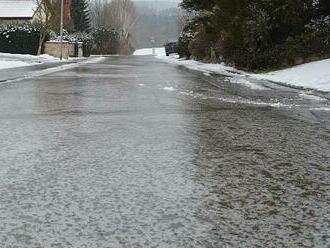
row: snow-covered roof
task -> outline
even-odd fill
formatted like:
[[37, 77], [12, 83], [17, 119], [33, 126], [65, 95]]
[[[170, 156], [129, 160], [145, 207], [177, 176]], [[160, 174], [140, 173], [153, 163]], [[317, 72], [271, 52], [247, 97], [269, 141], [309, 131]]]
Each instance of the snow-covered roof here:
[[36, 9], [36, 4], [34, 0], [0, 0], [0, 19], [22, 18], [32, 18]]

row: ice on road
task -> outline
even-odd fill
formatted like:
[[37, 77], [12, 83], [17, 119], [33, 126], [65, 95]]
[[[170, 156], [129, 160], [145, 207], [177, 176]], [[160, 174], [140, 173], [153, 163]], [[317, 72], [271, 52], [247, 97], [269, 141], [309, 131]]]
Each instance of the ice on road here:
[[309, 92], [266, 83], [267, 90], [254, 90], [241, 83], [231, 82], [224, 77], [206, 76], [149, 56], [111, 56], [73, 66], [0, 86], [0, 248], [107, 248], [140, 247], [327, 247], [330, 241], [329, 176], [330, 119], [328, 95], [319, 93], [320, 101], [306, 97]]

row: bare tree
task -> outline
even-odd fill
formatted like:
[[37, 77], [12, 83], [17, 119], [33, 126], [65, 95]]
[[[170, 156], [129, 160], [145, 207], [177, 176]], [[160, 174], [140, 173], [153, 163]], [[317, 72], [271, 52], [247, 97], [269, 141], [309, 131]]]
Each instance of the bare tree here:
[[91, 11], [92, 23], [93, 27], [104, 27], [109, 29], [113, 29], [117, 31], [119, 35], [119, 49], [118, 53], [126, 54], [130, 53], [131, 47], [131, 36], [134, 30], [135, 26], [137, 22], [137, 17], [134, 4], [131, 0], [114, 0], [110, 1], [104, 0], [96, 0], [91, 2]]
[[128, 34], [132, 31], [136, 23], [137, 19], [135, 11], [135, 7], [132, 1], [130, 0], [112, 0], [108, 9], [109, 19], [111, 27], [124, 32], [124, 37], [122, 38], [127, 38]]
[[130, 0], [112, 0], [108, 9], [109, 13], [108, 12], [110, 19], [111, 27], [119, 32], [119, 53], [123, 54], [127, 54], [131, 52], [132, 48], [131, 43], [131, 36], [134, 30], [134, 28], [137, 22], [137, 17], [135, 8], [134, 3]]
[[56, 4], [52, 1], [54, 0], [36, 0], [36, 4], [37, 8], [35, 13], [35, 24], [39, 26], [40, 30], [39, 43], [38, 51], [38, 55], [40, 55], [42, 50], [42, 46], [46, 38], [49, 31], [52, 27], [53, 20], [56, 15]]
[[107, 14], [108, 11], [107, 10], [109, 7], [109, 1], [105, 0], [91, 0], [90, 3], [90, 13], [91, 17], [92, 27], [96, 28], [101, 27], [109, 27], [109, 22]]

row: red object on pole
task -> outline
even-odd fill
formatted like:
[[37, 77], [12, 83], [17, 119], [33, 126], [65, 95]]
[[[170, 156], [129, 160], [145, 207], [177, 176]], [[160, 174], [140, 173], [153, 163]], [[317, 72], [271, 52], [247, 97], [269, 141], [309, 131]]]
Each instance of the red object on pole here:
[[71, 0], [66, 0], [65, 15], [67, 20], [70, 20], [71, 18]]

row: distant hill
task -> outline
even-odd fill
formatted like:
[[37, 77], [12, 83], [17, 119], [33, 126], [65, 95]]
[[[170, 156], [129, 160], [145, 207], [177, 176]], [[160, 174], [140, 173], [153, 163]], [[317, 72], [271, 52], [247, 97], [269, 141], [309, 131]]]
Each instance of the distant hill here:
[[135, 48], [145, 48], [151, 46], [150, 40], [150, 36], [154, 35], [156, 39], [156, 46], [162, 46], [167, 40], [171, 40], [177, 38], [178, 34], [178, 17], [179, 13], [178, 2], [174, 1], [145, 1], [134, 1], [138, 17], [136, 29], [133, 35], [133, 39]]

